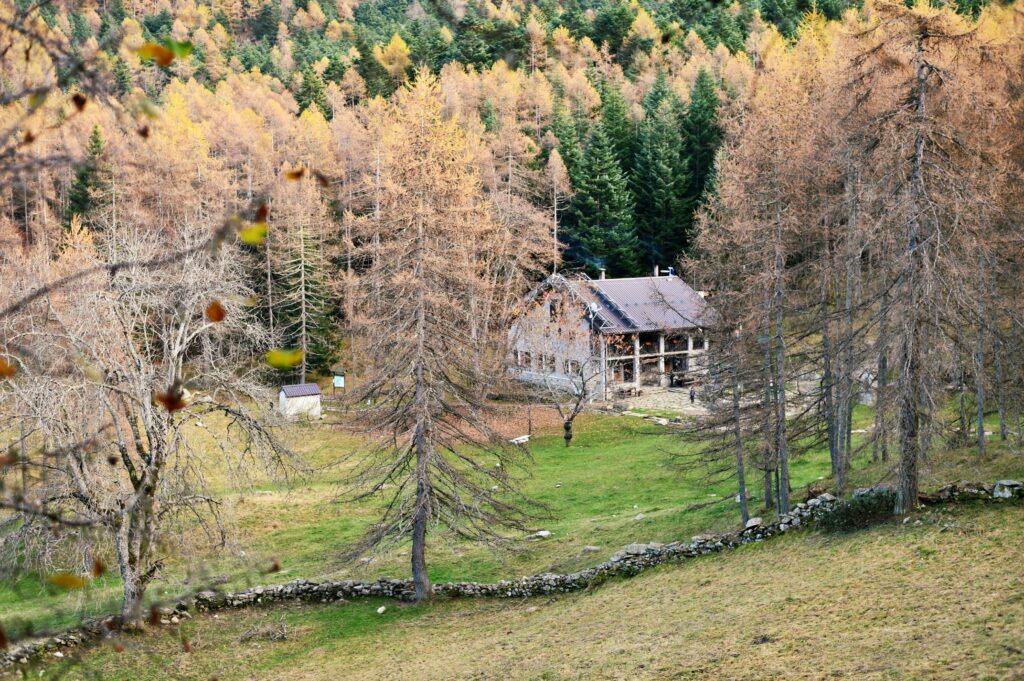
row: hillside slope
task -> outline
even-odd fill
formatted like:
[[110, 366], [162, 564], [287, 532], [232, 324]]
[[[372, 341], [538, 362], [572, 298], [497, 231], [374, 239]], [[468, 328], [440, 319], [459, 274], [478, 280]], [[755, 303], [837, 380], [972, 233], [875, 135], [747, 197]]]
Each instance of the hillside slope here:
[[[1024, 506], [964, 506], [918, 515], [905, 525], [888, 525], [855, 535], [831, 537], [809, 532], [662, 569], [585, 594], [511, 604], [494, 602], [442, 602], [429, 606], [399, 606], [389, 602], [365, 601], [336, 605], [225, 613], [188, 622], [181, 631], [131, 639], [122, 654], [107, 648], [86, 653], [81, 663], [104, 678], [127, 679], [427, 679], [1019, 679], [1024, 677], [1024, 579], [1019, 568], [1024, 555]], [[272, 642], [270, 632], [284, 623], [288, 640]], [[181, 636], [190, 641], [191, 652], [182, 652]]]

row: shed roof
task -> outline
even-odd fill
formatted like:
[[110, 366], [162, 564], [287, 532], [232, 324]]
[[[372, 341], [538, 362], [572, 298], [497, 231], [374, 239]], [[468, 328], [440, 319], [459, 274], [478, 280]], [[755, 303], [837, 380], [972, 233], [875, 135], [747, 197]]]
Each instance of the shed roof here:
[[321, 395], [321, 391], [318, 385], [314, 383], [303, 383], [305, 384], [283, 385], [280, 390], [284, 393], [286, 398], [291, 398], [313, 396]]
[[593, 280], [587, 279], [573, 280], [563, 279], [586, 304], [590, 305], [602, 322], [601, 332], [607, 334], [630, 333], [634, 332], [699, 328], [708, 325], [712, 310], [702, 296], [676, 275]]

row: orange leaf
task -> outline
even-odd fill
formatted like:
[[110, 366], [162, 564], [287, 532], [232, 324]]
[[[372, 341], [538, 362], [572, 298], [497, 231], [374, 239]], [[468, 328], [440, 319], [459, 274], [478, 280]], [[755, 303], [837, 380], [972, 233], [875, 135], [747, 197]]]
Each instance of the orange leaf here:
[[12, 378], [17, 372], [16, 367], [2, 358], [0, 358], [0, 378]]
[[47, 580], [49, 584], [64, 589], [83, 589], [89, 582], [84, 578], [67, 572], [63, 572], [52, 576]]
[[258, 207], [253, 222], [258, 223], [266, 223], [269, 213], [269, 209], [266, 203], [261, 203]]
[[184, 398], [184, 392], [179, 382], [176, 382], [170, 386], [166, 392], [159, 392], [154, 394], [154, 400], [170, 412], [181, 410], [189, 405]]
[[95, 558], [93, 562], [92, 569], [92, 574], [94, 578], [100, 578], [104, 573], [106, 568], [103, 562], [99, 558]]
[[164, 46], [152, 42], [148, 42], [136, 50], [137, 53], [141, 59], [154, 62], [161, 67], [166, 67], [173, 63], [175, 56], [174, 52], [170, 49]]
[[205, 315], [208, 320], [215, 323], [222, 322], [226, 316], [226, 311], [222, 303], [218, 300], [214, 300], [205, 308]]
[[285, 172], [285, 176], [287, 180], [296, 181], [302, 179], [305, 173], [305, 169], [301, 167], [291, 170]]

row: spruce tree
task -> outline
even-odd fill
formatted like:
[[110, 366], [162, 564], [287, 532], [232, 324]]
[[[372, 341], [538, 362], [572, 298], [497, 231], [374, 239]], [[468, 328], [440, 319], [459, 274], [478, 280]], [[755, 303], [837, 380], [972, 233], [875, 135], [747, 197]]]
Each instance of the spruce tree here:
[[331, 119], [331, 111], [326, 96], [324, 83], [321, 77], [317, 74], [312, 65], [308, 64], [302, 71], [302, 84], [295, 96], [301, 111], [305, 111], [310, 105], [315, 104], [326, 119]]
[[108, 170], [102, 163], [105, 147], [100, 128], [95, 125], [88, 141], [83, 160], [76, 168], [74, 178], [68, 192], [68, 203], [65, 213], [65, 225], [69, 226], [73, 217], [77, 215], [85, 218], [102, 200], [101, 193], [108, 181]]
[[119, 55], [115, 57], [113, 64], [113, 72], [116, 89], [118, 95], [123, 96], [130, 92], [133, 86], [133, 80], [131, 72], [127, 64], [123, 58]]
[[688, 177], [685, 160], [680, 153], [682, 142], [671, 103], [665, 100], [657, 111], [644, 120], [638, 133], [636, 158], [631, 182], [635, 198], [637, 234], [646, 265], [667, 265], [673, 262], [687, 246], [687, 230], [689, 223], [686, 196]]
[[612, 82], [604, 81], [601, 90], [601, 118], [605, 131], [611, 142], [616, 159], [624, 173], [629, 173], [632, 165], [634, 129], [633, 123], [629, 115], [628, 105], [618, 85]]
[[671, 92], [668, 86], [666, 74], [663, 69], [658, 68], [656, 74], [655, 80], [647, 90], [642, 101], [642, 106], [647, 117], [654, 116], [658, 111], [661, 105], [669, 96]]
[[712, 76], [702, 67], [691, 91], [690, 103], [680, 117], [680, 124], [682, 135], [683, 155], [689, 168], [689, 178], [685, 194], [688, 219], [687, 234], [692, 233], [693, 213], [703, 204], [706, 194], [713, 191], [715, 157], [723, 137], [723, 131], [716, 119], [719, 105], [718, 89]]
[[286, 346], [302, 349], [303, 353], [302, 361], [293, 369], [287, 370], [300, 382], [306, 382], [308, 373], [314, 371], [326, 371], [336, 358], [336, 340], [331, 315], [331, 297], [325, 277], [324, 264], [319, 243], [306, 225], [300, 225], [290, 244], [283, 251], [282, 262], [276, 275], [278, 294], [275, 303], [274, 315]]
[[558, 141], [557, 148], [565, 165], [573, 185], [577, 185], [582, 165], [583, 156], [575, 121], [560, 104], [555, 107], [551, 128], [552, 133]]
[[570, 256], [593, 272], [600, 266], [604, 265], [612, 276], [630, 276], [639, 273], [638, 243], [633, 221], [633, 204], [625, 176], [616, 159], [613, 145], [600, 120], [592, 129], [587, 146], [573, 204], [574, 229], [570, 241]]

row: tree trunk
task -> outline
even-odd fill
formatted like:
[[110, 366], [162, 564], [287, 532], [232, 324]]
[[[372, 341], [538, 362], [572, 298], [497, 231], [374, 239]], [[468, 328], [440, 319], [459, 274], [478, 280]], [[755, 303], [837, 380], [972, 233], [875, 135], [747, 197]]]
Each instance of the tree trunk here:
[[915, 148], [910, 187], [910, 209], [907, 234], [908, 270], [905, 284], [907, 308], [901, 350], [900, 460], [898, 467], [898, 477], [896, 514], [906, 515], [916, 504], [918, 492], [918, 464], [921, 451], [919, 406], [923, 400], [921, 389], [921, 328], [923, 323], [918, 298], [918, 288], [925, 266], [921, 243], [921, 204], [924, 200], [925, 97], [929, 67], [924, 58], [924, 35], [917, 37], [916, 64]]
[[123, 595], [120, 614], [122, 626], [126, 628], [133, 628], [141, 623], [143, 599], [145, 592], [145, 585], [140, 571], [139, 558], [137, 552], [133, 550], [133, 533], [130, 528], [134, 517], [128, 516], [122, 520], [121, 524], [117, 529], [115, 540], [115, 551], [123, 586]]
[[837, 430], [833, 385], [833, 362], [831, 342], [831, 330], [830, 315], [828, 307], [828, 282], [829, 278], [826, 273], [822, 278], [820, 306], [822, 343], [822, 359], [823, 365], [822, 384], [826, 429], [832, 475], [838, 477], [839, 473], [839, 462], [837, 448]]
[[976, 390], [977, 412], [976, 416], [978, 453], [979, 458], [984, 458], [986, 451], [986, 437], [984, 421], [985, 401], [984, 376], [984, 326], [978, 329], [977, 343], [974, 355], [974, 367]]
[[998, 336], [995, 341], [994, 355], [995, 371], [995, 377], [997, 396], [997, 405], [999, 425], [999, 432], [1000, 440], [1005, 442], [1008, 438], [1006, 419], [1005, 388], [1003, 373], [1003, 342]]
[[783, 324], [784, 317], [783, 308], [783, 278], [782, 236], [781, 216], [777, 216], [776, 230], [774, 303], [775, 315], [775, 380], [777, 419], [776, 430], [777, 465], [779, 476], [779, 506], [782, 513], [788, 512], [789, 507], [788, 485], [789, 481], [786, 422], [785, 371], [785, 344]]
[[742, 521], [744, 525], [749, 520], [746, 496], [744, 461], [744, 455], [742, 435], [738, 372], [734, 362], [730, 368], [732, 393], [733, 421], [739, 502]]

